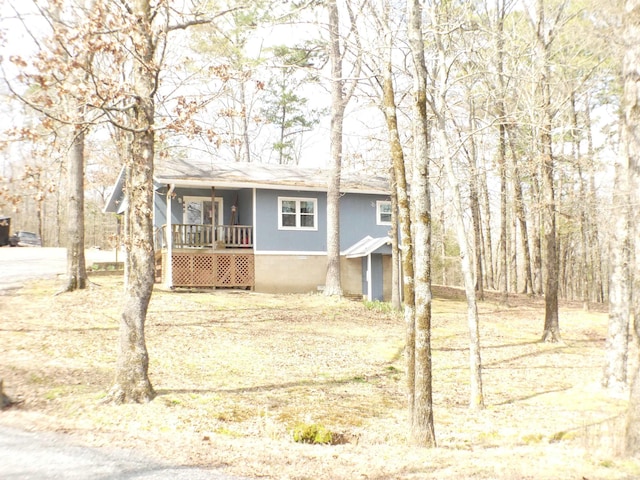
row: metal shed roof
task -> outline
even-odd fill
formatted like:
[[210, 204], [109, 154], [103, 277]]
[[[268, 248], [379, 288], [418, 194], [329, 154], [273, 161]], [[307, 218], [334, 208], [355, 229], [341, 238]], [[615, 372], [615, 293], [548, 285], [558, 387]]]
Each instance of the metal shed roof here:
[[[385, 245], [390, 245], [392, 240], [389, 236], [374, 238], [370, 236], [366, 236], [341, 253], [348, 258], [354, 258], [363, 257], [375, 252]], [[387, 252], [379, 252], [383, 254]]]

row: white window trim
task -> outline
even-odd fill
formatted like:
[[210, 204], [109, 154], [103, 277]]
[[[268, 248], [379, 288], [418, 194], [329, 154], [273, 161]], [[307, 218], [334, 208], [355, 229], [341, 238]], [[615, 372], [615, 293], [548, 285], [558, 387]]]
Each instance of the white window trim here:
[[382, 200], [378, 200], [377, 202], [376, 200], [376, 224], [379, 225], [391, 225], [392, 221], [386, 222], [382, 221], [381, 218], [381, 207], [383, 204], [387, 204], [391, 207], [391, 201]]
[[[278, 229], [281, 230], [308, 231], [318, 231], [318, 203], [316, 198], [290, 197], [278, 197]], [[292, 201], [296, 202], [296, 226], [282, 226], [282, 203], [285, 201]], [[313, 217], [314, 223], [313, 227], [304, 227], [300, 226], [301, 222], [300, 221], [301, 216], [300, 211], [300, 202], [313, 202], [314, 207], [314, 212]]]

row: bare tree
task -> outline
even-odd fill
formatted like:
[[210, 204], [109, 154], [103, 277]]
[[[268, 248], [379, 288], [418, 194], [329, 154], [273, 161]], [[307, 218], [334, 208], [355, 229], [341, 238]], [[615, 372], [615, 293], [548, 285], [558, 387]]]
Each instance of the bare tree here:
[[542, 185], [543, 215], [545, 246], [545, 319], [542, 340], [546, 342], [556, 342], [561, 341], [559, 322], [558, 299], [558, 264], [556, 222], [556, 199], [554, 179], [555, 165], [552, 140], [552, 129], [553, 109], [551, 95], [551, 45], [557, 33], [557, 27], [566, 3], [562, 2], [557, 10], [556, 17], [550, 21], [547, 19], [544, 0], [537, 0], [535, 16], [531, 18], [534, 29], [535, 41], [535, 50], [537, 65], [539, 97], [540, 101], [540, 122], [538, 126], [539, 132], [537, 144], [540, 163]]
[[[640, 114], [638, 93], [640, 89], [640, 0], [625, 0], [625, 25], [624, 34], [625, 54], [622, 71], [624, 86], [622, 101], [622, 144], [624, 149], [623, 158], [627, 164], [628, 178], [629, 198], [632, 209], [630, 244], [634, 247], [633, 256], [633, 266], [631, 270], [631, 286], [633, 292], [637, 292], [640, 285], [640, 226], [638, 222], [640, 216], [637, 210], [640, 200]], [[626, 453], [636, 456], [640, 455], [640, 362], [636, 362], [636, 366], [631, 386], [625, 438], [625, 447]], [[634, 294], [631, 308], [634, 318], [634, 329], [636, 338], [640, 338], [640, 296]]]
[[432, 99], [430, 103], [434, 120], [434, 142], [437, 150], [441, 155], [452, 199], [456, 231], [460, 253], [460, 259], [467, 304], [467, 316], [469, 329], [470, 367], [470, 408], [481, 409], [484, 405], [481, 370], [481, 361], [478, 312], [476, 294], [476, 284], [473, 265], [474, 259], [473, 249], [470, 245], [474, 237], [470, 233], [475, 230], [473, 226], [469, 229], [465, 223], [464, 212], [468, 210], [468, 205], [463, 206], [460, 175], [454, 168], [453, 150], [447, 128], [447, 119], [451, 116], [447, 94], [449, 84], [455, 80], [452, 54], [445, 46], [446, 33], [457, 29], [445, 19], [457, 18], [446, 12], [447, 5], [433, 3], [430, 16], [432, 20], [433, 36], [437, 57], [437, 67], [434, 77]]
[[[620, 151], [615, 167], [614, 191], [613, 196], [613, 213], [611, 260], [611, 274], [609, 294], [609, 317], [604, 370], [602, 383], [605, 388], [618, 391], [624, 391], [627, 386], [627, 365], [629, 334], [629, 321], [631, 309], [630, 263], [631, 259], [629, 238], [631, 226], [629, 220], [629, 196], [628, 181], [629, 173], [628, 169], [629, 157]], [[623, 125], [623, 135], [628, 134], [633, 125]]]
[[413, 136], [413, 151], [411, 185], [411, 237], [414, 248], [414, 302], [415, 308], [413, 326], [408, 328], [415, 333], [414, 342], [407, 344], [409, 362], [408, 373], [414, 377], [410, 382], [413, 386], [411, 397], [414, 403], [410, 405], [412, 438], [417, 444], [425, 446], [436, 446], [436, 441], [433, 416], [431, 350], [431, 306], [432, 302], [431, 281], [431, 216], [429, 174], [429, 143], [426, 88], [427, 80], [422, 23], [422, 6], [420, 0], [407, 0], [408, 37], [413, 63], [413, 95], [412, 114]]
[[[356, 88], [361, 66], [360, 55], [356, 58], [350, 82], [346, 83], [343, 74], [343, 59], [345, 46], [341, 48], [340, 19], [337, 0], [329, 0], [328, 4], [329, 24], [329, 43], [328, 47], [331, 66], [331, 101], [330, 144], [330, 163], [327, 196], [327, 270], [324, 295], [342, 295], [340, 275], [340, 219], [339, 214], [340, 184], [343, 150], [343, 127], [345, 110]], [[349, 0], [346, 4], [352, 31], [356, 29], [356, 24]], [[353, 37], [358, 40], [357, 34]]]

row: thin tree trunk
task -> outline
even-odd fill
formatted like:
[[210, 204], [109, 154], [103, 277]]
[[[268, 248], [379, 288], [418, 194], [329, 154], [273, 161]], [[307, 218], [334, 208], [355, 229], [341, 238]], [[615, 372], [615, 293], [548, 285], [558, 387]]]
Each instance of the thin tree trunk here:
[[13, 403], [11, 399], [4, 393], [3, 384], [3, 380], [4, 379], [0, 378], [0, 410], [11, 405]]
[[339, 214], [340, 182], [342, 158], [342, 133], [345, 105], [343, 90], [342, 60], [340, 46], [338, 6], [336, 0], [328, 2], [329, 18], [329, 26], [330, 46], [329, 53], [331, 64], [331, 98], [330, 147], [330, 163], [327, 196], [327, 270], [324, 294], [342, 296], [342, 291], [340, 277], [340, 243]]
[[[624, 40], [626, 44], [626, 52], [623, 62], [623, 75], [624, 87], [622, 101], [622, 136], [628, 171], [628, 186], [630, 194], [631, 235], [630, 244], [633, 249], [631, 256], [632, 260], [631, 281], [632, 301], [631, 306], [634, 318], [634, 330], [636, 339], [640, 339], [640, 297], [637, 293], [640, 286], [640, 231], [638, 207], [640, 203], [640, 60], [640, 0], [625, 0], [625, 23]], [[625, 438], [625, 450], [628, 455], [640, 456], [640, 355], [639, 353], [631, 388]]]
[[415, 294], [414, 289], [413, 246], [411, 240], [411, 224], [408, 191], [403, 150], [398, 132], [396, 110], [391, 72], [390, 57], [384, 72], [383, 95], [383, 103], [391, 149], [391, 156], [393, 164], [393, 177], [398, 208], [398, 222], [400, 227], [402, 247], [401, 251], [402, 257], [402, 266], [404, 313], [406, 328], [406, 360], [408, 368], [407, 372], [408, 402], [413, 417], [415, 366], [415, 327], [414, 323], [415, 309], [414, 300]]
[[[475, 270], [475, 288], [478, 300], [484, 300], [483, 263], [482, 247], [483, 243], [481, 225], [481, 216], [479, 200], [478, 187], [477, 148], [474, 135], [470, 135], [469, 142], [470, 146], [469, 163], [469, 187], [470, 203], [473, 227], [474, 248], [472, 250], [475, 254], [474, 262]], [[476, 130], [475, 104], [472, 99], [473, 97], [469, 95], [470, 100], [469, 127], [470, 133]]]
[[412, 227], [412, 238], [414, 247], [415, 330], [414, 404], [410, 410], [413, 414], [411, 424], [412, 439], [416, 444], [429, 447], [436, 446], [433, 413], [431, 349], [431, 260], [430, 256], [431, 242], [431, 219], [429, 191], [428, 127], [426, 107], [426, 89], [427, 73], [424, 55], [424, 47], [422, 29], [422, 8], [420, 0], [408, 0], [407, 7], [409, 42], [414, 68], [412, 118], [414, 142], [414, 153], [411, 189]]
[[500, 302], [506, 305], [508, 302], [508, 273], [507, 250], [507, 231], [508, 227], [507, 210], [506, 168], [506, 130], [504, 124], [500, 124], [499, 133], [498, 161], [500, 184], [500, 236], [498, 246], [498, 261], [500, 266], [499, 270], [500, 274]]
[[508, 227], [507, 206], [506, 150], [507, 146], [506, 111], [504, 102], [505, 94], [504, 63], [504, 38], [503, 34], [504, 26], [505, 8], [504, 1], [496, 0], [497, 30], [496, 42], [498, 91], [497, 100], [498, 132], [498, 171], [500, 183], [500, 234], [498, 258], [501, 274], [500, 281], [501, 303], [506, 305], [508, 301], [508, 264], [507, 231]]
[[[518, 263], [517, 259], [518, 255], [517, 246], [517, 219], [513, 209], [510, 209], [508, 213], [510, 228], [508, 237], [509, 253], [509, 291], [515, 293], [518, 291]], [[510, 203], [513, 205], [514, 201]]]
[[607, 340], [606, 344], [604, 372], [602, 383], [604, 387], [616, 391], [623, 391], [627, 385], [627, 365], [629, 334], [629, 320], [631, 311], [630, 264], [631, 259], [629, 237], [630, 232], [629, 211], [629, 199], [627, 162], [624, 155], [620, 155], [615, 168], [613, 203], [612, 215], [613, 215], [611, 256], [610, 263], [612, 272], [611, 276], [609, 294], [609, 316]]
[[484, 252], [484, 270], [486, 273], [486, 285], [491, 289], [495, 289], [495, 282], [492, 238], [491, 217], [491, 213], [486, 172], [486, 168], [483, 168], [480, 175], [482, 190], [482, 201], [484, 213], [483, 217], [484, 223], [484, 232], [486, 245], [483, 250]]
[[442, 285], [447, 286], [448, 284], [447, 259], [447, 237], [446, 233], [447, 223], [445, 207], [446, 206], [445, 195], [445, 190], [441, 189], [442, 197], [440, 215], [440, 249], [442, 260], [442, 268], [441, 279]]
[[249, 116], [249, 109], [246, 102], [246, 84], [243, 80], [240, 84], [240, 90], [242, 110], [242, 123], [243, 153], [244, 161], [248, 163], [251, 162], [251, 155], [248, 120]]
[[570, 98], [572, 126], [572, 155], [578, 169], [580, 221], [580, 272], [579, 276], [580, 282], [580, 293], [584, 311], [589, 311], [589, 297], [592, 285], [591, 274], [588, 264], [588, 244], [587, 237], [588, 219], [587, 221], [589, 205], [586, 195], [586, 189], [582, 166], [582, 156], [580, 150], [580, 141], [578, 115], [576, 104], [575, 92], [573, 90]]
[[[446, 98], [447, 76], [446, 68], [447, 64], [446, 54], [441, 32], [436, 24], [435, 33], [435, 42], [438, 54], [438, 62], [439, 68], [435, 79], [433, 113], [435, 120], [435, 137], [438, 143], [438, 150], [441, 154], [453, 202], [453, 206], [458, 243], [460, 251], [460, 261], [467, 303], [467, 315], [469, 334], [470, 395], [469, 400], [469, 407], [476, 410], [484, 408], [484, 401], [482, 383], [480, 342], [478, 312], [476, 297], [476, 283], [474, 278], [473, 261], [473, 253], [469, 246], [469, 235], [465, 224], [461, 196], [460, 181], [454, 170], [446, 127], [447, 102]], [[438, 18], [436, 13], [431, 18]]]
[[65, 291], [72, 291], [86, 288], [87, 276], [85, 263], [84, 244], [85, 225], [84, 218], [84, 132], [82, 125], [75, 128], [73, 141], [69, 156], [69, 207], [68, 214], [67, 267], [68, 279]]
[[[438, 120], [437, 137], [439, 143], [450, 189], [453, 200], [453, 205], [456, 221], [456, 229], [458, 242], [460, 250], [460, 260], [467, 302], [467, 316], [469, 332], [470, 395], [469, 404], [471, 409], [484, 409], [484, 401], [482, 383], [480, 342], [478, 312], [476, 297], [475, 281], [473, 271], [473, 255], [468, 243], [468, 233], [464, 222], [460, 183], [453, 169], [453, 162], [449, 152], [445, 129], [443, 101], [440, 104], [436, 116]], [[438, 85], [442, 89], [443, 85]]]
[[533, 280], [531, 266], [531, 257], [529, 243], [527, 222], [524, 207], [524, 201], [520, 176], [520, 171], [516, 156], [516, 152], [512, 133], [509, 137], [511, 149], [511, 162], [512, 182], [514, 194], [514, 212], [520, 228], [520, 239], [521, 249], [523, 253], [524, 281], [522, 292], [526, 294], [528, 293], [533, 294]]
[[561, 341], [559, 322], [558, 299], [558, 265], [556, 223], [556, 212], [554, 182], [554, 160], [552, 150], [552, 135], [551, 92], [550, 88], [551, 74], [549, 59], [549, 49], [550, 41], [547, 37], [543, 0], [538, 0], [537, 37], [536, 47], [539, 64], [539, 85], [541, 92], [541, 99], [542, 119], [539, 138], [542, 172], [543, 198], [544, 202], [543, 213], [545, 248], [545, 319], [542, 341], [547, 342], [557, 342]]
[[[598, 214], [593, 208], [587, 218], [588, 224], [588, 233], [590, 249], [590, 258], [592, 285], [591, 294], [594, 301], [604, 303], [604, 287], [603, 282], [601, 249], [600, 244]], [[585, 113], [585, 126], [587, 134], [588, 176], [589, 174], [588, 192], [589, 198], [596, 199], [594, 156], [594, 150], [591, 119], [591, 109], [590, 98], [587, 98]]]
[[411, 226], [410, 208], [406, 176], [404, 155], [398, 129], [394, 90], [392, 77], [391, 56], [391, 45], [392, 39], [391, 32], [386, 29], [385, 34], [388, 47], [385, 57], [385, 67], [383, 71], [383, 106], [389, 139], [390, 150], [393, 167], [393, 177], [398, 207], [397, 211], [401, 242], [404, 313], [404, 317], [406, 328], [406, 340], [405, 351], [407, 370], [407, 392], [410, 421], [414, 415], [415, 393], [415, 316], [414, 261]]
[[133, 68], [134, 86], [136, 92], [135, 105], [130, 117], [134, 131], [130, 137], [129, 158], [127, 158], [125, 189], [129, 202], [126, 214], [126, 253], [124, 305], [120, 325], [120, 337], [115, 382], [105, 400], [117, 403], [143, 403], [154, 399], [155, 393], [148, 376], [149, 359], [145, 339], [145, 329], [146, 315], [154, 284], [153, 209], [154, 129], [154, 98], [156, 83], [152, 21], [149, 0], [135, 0], [132, 4], [133, 13], [137, 21], [134, 27], [135, 31], [137, 58]]
[[400, 256], [398, 226], [398, 204], [395, 180], [394, 170], [392, 166], [390, 173], [393, 182], [391, 195], [392, 217], [392, 223], [390, 233], [392, 240], [392, 279], [391, 302], [392, 308], [397, 311], [400, 311], [402, 307], [402, 298], [400, 290], [400, 269], [399, 260]]
[[542, 212], [542, 205], [540, 188], [539, 175], [536, 171], [532, 176], [531, 180], [533, 197], [534, 210], [532, 215], [534, 236], [533, 234], [533, 266], [534, 294], [539, 295], [543, 295], [544, 291], [543, 284], [542, 261], [542, 228], [541, 224]]

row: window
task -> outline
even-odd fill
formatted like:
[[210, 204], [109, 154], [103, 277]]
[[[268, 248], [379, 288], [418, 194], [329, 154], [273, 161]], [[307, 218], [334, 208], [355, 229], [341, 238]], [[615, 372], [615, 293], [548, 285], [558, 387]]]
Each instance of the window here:
[[196, 224], [200, 225], [204, 224], [209, 225], [221, 225], [223, 222], [222, 214], [223, 210], [222, 205], [222, 198], [215, 198], [215, 211], [212, 210], [212, 206], [211, 197], [195, 197], [185, 196], [183, 199], [183, 207], [184, 211], [183, 216], [183, 223], [188, 224]]
[[317, 230], [317, 199], [295, 198], [278, 198], [279, 212], [279, 229], [304, 230]]
[[392, 217], [392, 209], [390, 201], [376, 201], [377, 221], [377, 225], [391, 225]]

